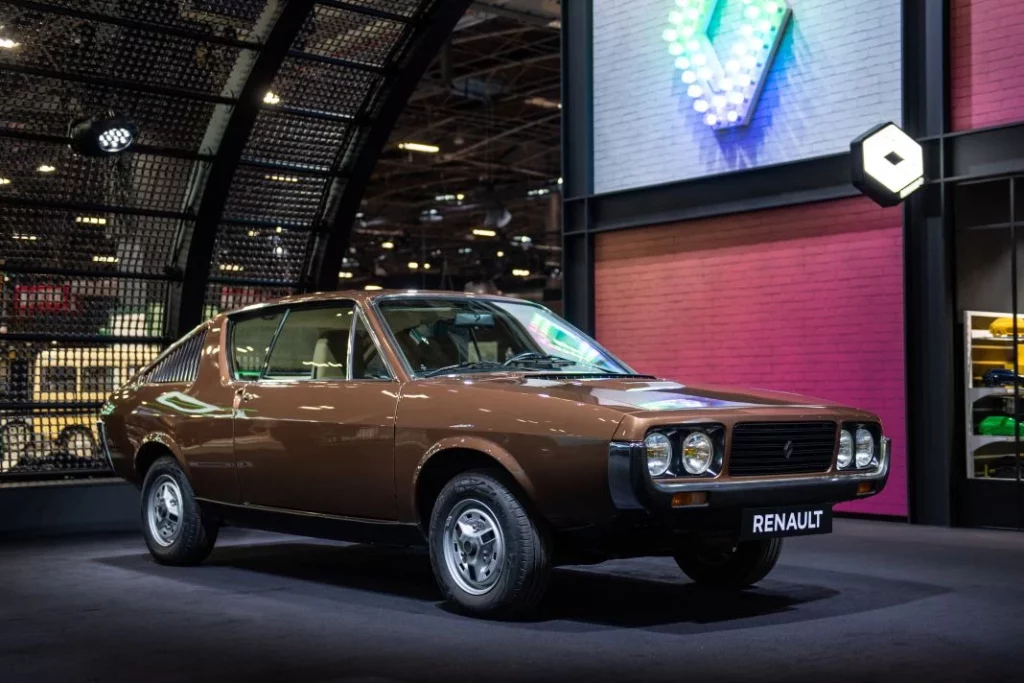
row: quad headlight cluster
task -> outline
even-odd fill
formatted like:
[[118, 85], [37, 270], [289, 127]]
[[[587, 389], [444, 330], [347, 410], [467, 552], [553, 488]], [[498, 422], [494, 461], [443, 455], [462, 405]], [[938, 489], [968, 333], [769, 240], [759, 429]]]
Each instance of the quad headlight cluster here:
[[877, 466], [879, 453], [880, 440], [868, 425], [844, 424], [840, 434], [837, 462], [839, 470], [860, 469], [866, 469]]
[[649, 433], [644, 440], [648, 471], [652, 477], [660, 477], [667, 474], [678, 476], [715, 476], [720, 472], [722, 459], [724, 430], [720, 424], [683, 429], [674, 429], [667, 432], [655, 431]]

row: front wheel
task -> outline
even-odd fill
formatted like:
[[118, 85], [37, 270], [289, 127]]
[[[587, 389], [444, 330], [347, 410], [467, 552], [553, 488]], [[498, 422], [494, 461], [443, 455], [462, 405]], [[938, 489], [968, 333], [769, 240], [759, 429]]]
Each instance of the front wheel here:
[[735, 545], [723, 546], [697, 541], [678, 550], [674, 557], [678, 565], [687, 576], [697, 583], [721, 589], [741, 589], [749, 587], [766, 577], [774, 568], [781, 552], [782, 542], [781, 538], [745, 541]]
[[429, 527], [430, 558], [436, 579], [445, 597], [465, 612], [483, 615], [512, 617], [525, 615], [533, 611], [543, 596], [550, 570], [550, 552], [541, 527], [511, 490], [496, 476], [488, 472], [475, 471], [458, 474], [442, 490], [434, 506]]
[[146, 474], [142, 490], [142, 528], [146, 543], [154, 559], [161, 564], [176, 565], [195, 565], [203, 561], [210, 553], [215, 543], [219, 528], [217, 524], [203, 515], [187, 477], [173, 457], [165, 456], [155, 461]]

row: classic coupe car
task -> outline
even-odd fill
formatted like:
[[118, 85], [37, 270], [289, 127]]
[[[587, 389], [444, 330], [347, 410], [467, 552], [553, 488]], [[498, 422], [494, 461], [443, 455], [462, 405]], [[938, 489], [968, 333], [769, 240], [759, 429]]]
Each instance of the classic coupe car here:
[[890, 448], [876, 415], [789, 394], [700, 388], [636, 373], [593, 340], [542, 306], [512, 298], [439, 292], [338, 292], [291, 297], [219, 315], [181, 339], [108, 399], [99, 426], [104, 448], [116, 473], [142, 489], [141, 522], [146, 543], [157, 562], [179, 565], [199, 564], [211, 552], [221, 525], [231, 524], [352, 541], [426, 545], [439, 586], [447, 599], [466, 612], [509, 616], [530, 611], [542, 597], [551, 566], [644, 555], [672, 556], [690, 579], [718, 588], [746, 588], [764, 578], [775, 566], [784, 536], [830, 532], [833, 503], [875, 495], [885, 486]]

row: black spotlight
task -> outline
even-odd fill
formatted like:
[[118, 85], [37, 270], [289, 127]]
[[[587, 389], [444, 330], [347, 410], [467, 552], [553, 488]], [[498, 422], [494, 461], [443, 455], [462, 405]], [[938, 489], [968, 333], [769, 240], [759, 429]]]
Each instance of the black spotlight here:
[[104, 119], [95, 117], [76, 121], [70, 126], [71, 149], [82, 156], [109, 156], [124, 152], [135, 142], [139, 132], [137, 127], [125, 117], [110, 112]]

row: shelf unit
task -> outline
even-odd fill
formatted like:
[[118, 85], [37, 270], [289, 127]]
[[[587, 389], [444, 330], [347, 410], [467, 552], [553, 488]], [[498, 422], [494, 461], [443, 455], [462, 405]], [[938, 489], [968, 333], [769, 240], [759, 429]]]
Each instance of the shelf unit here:
[[[1016, 399], [1014, 386], [990, 387], [983, 385], [983, 375], [989, 370], [999, 368], [1014, 369], [1014, 353], [1021, 353], [1020, 372], [1024, 376], [1024, 315], [1018, 315], [1018, 345], [1012, 336], [993, 335], [989, 328], [996, 319], [1013, 317], [1011, 313], [978, 311], [965, 311], [964, 337], [966, 448], [966, 471], [969, 478], [992, 480], [1013, 481], [1017, 477], [1013, 466], [1018, 460], [1017, 437], [1010, 435], [983, 435], [978, 432], [978, 426], [984, 417], [1015, 414]], [[1019, 389], [1024, 395], [1024, 382]], [[1024, 443], [1024, 433], [1020, 439]]]

